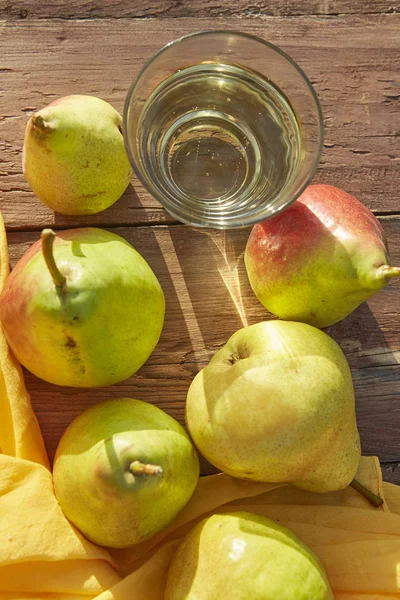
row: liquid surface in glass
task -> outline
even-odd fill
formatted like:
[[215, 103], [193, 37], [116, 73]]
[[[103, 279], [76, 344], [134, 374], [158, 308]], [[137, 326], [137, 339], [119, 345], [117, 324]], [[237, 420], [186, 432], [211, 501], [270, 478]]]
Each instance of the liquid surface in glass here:
[[297, 118], [286, 96], [272, 83], [255, 72], [235, 65], [215, 63], [202, 63], [179, 70], [162, 81], [147, 100], [143, 108], [138, 139], [142, 160], [150, 178], [176, 206], [197, 217], [215, 215], [223, 221], [247, 210], [256, 210], [278, 196], [294, 176], [301, 153], [301, 132]]

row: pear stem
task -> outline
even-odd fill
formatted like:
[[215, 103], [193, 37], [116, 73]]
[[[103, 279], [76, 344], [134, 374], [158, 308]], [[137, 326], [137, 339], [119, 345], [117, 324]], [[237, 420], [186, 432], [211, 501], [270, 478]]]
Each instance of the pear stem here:
[[129, 468], [133, 475], [144, 475], [157, 476], [162, 475], [163, 471], [162, 467], [158, 465], [150, 464], [146, 464], [136, 460], [130, 464]]
[[377, 508], [383, 505], [384, 502], [382, 498], [374, 493], [363, 485], [362, 485], [358, 480], [354, 479], [350, 484], [350, 486], [366, 498], [373, 506]]
[[55, 262], [53, 251], [53, 243], [55, 238], [55, 234], [53, 230], [49, 229], [44, 229], [41, 234], [41, 241], [42, 251], [45, 261], [55, 285], [58, 288], [62, 291], [65, 291], [66, 282], [66, 278], [59, 270]]
[[381, 279], [389, 280], [396, 277], [400, 277], [400, 267], [395, 267], [388, 265], [382, 265], [378, 270], [378, 277]]
[[45, 127], [45, 123], [43, 117], [40, 115], [33, 115], [32, 118], [32, 122], [35, 128], [42, 129], [43, 131]]

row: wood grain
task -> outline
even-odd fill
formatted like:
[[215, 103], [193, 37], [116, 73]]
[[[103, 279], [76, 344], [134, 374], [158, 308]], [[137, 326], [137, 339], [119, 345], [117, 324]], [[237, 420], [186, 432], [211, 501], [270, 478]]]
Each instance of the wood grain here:
[[183, 2], [179, 0], [143, 0], [138, 3], [127, 0], [71, 0], [67, 3], [63, 0], [54, 0], [43, 2], [33, 2], [29, 0], [0, 0], [0, 18], [11, 19], [46, 18], [80, 19], [85, 18], [89, 19], [110, 17], [119, 18], [134, 18], [139, 19], [150, 18], [207, 17], [223, 17], [256, 18], [268, 16], [283, 16], [324, 15], [335, 16], [343, 14], [374, 14], [399, 12], [399, 6], [396, 0], [371, 0], [367, 3], [363, 0], [299, 0], [293, 3], [286, 0], [237, 0], [230, 2], [223, 0], [187, 0]]
[[400, 485], [400, 463], [384, 463], [381, 464], [383, 480], [396, 485]]
[[[129, 396], [154, 402], [183, 423], [185, 397], [193, 376], [226, 341], [231, 334], [245, 324], [251, 324], [270, 317], [257, 300], [249, 287], [243, 263], [243, 252], [249, 231], [239, 230], [228, 233], [199, 231], [180, 225], [120, 228], [114, 230], [132, 243], [148, 261], [162, 284], [167, 300], [166, 320], [161, 340], [146, 365], [132, 378], [116, 386], [107, 388], [78, 390], [49, 385], [26, 372], [26, 380], [50, 455], [53, 456], [57, 443], [65, 428], [84, 408], [108, 397]], [[383, 461], [400, 461], [400, 438], [398, 434], [398, 406], [400, 367], [400, 326], [398, 318], [400, 281], [398, 279], [340, 323], [327, 330], [341, 346], [351, 365], [356, 390], [358, 419], [364, 454], [378, 454]], [[382, 222], [387, 234], [392, 253], [393, 264], [400, 264], [400, 218], [383, 218]], [[15, 263], [39, 234], [29, 232], [9, 234], [11, 265]], [[203, 472], [210, 472], [210, 467], [203, 463]]]
[[[277, 44], [287, 51], [308, 74], [320, 97], [325, 117], [326, 129], [324, 154], [315, 180], [337, 185], [356, 195], [378, 214], [392, 214], [398, 211], [398, 177], [400, 154], [398, 139], [400, 128], [398, 60], [400, 41], [400, 14], [364, 15], [336, 16], [333, 20], [321, 17], [278, 17], [250, 20], [233, 18], [161, 19], [33, 20], [18, 21], [18, 35], [14, 21], [2, 21], [0, 40], [1, 111], [0, 120], [0, 206], [9, 230], [32, 230], [48, 225], [59, 227], [89, 224], [111, 226], [172, 222], [159, 205], [135, 180], [127, 193], [110, 209], [92, 217], [68, 218], [54, 214], [42, 205], [30, 190], [22, 175], [21, 155], [25, 125], [31, 114], [58, 97], [73, 93], [97, 95], [109, 101], [121, 112], [129, 85], [145, 61], [163, 44], [184, 34], [203, 29], [234, 28], [254, 34]], [[32, 4], [32, 11], [52, 8], [62, 11], [60, 2]], [[82, 7], [111, 9], [114, 4], [85, 2]], [[116, 2], [119, 16], [124, 16], [124, 2]], [[3, 3], [10, 14], [19, 3]], [[77, 16], [77, 2], [72, 2], [70, 11]]]

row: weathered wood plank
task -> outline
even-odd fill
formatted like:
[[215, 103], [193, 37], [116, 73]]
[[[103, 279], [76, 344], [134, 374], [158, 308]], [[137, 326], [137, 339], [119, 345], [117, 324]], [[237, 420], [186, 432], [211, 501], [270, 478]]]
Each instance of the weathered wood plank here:
[[76, 219], [55, 215], [39, 203], [22, 177], [21, 154], [25, 125], [30, 114], [58, 97], [73, 93], [86, 93], [103, 97], [121, 111], [128, 86], [145, 61], [164, 43], [194, 30], [220, 28], [238, 28], [276, 43], [291, 54], [309, 75], [321, 99], [326, 121], [325, 148], [321, 165], [315, 180], [337, 185], [358, 196], [372, 209], [382, 214], [399, 212], [398, 191], [400, 153], [398, 139], [400, 127], [398, 62], [400, 15], [351, 16], [329, 19], [313, 17], [295, 18], [267, 18], [262, 20], [212, 19], [152, 19], [140, 21], [121, 19], [70, 21], [19, 21], [17, 31], [13, 22], [3, 22], [0, 31], [1, 112], [0, 117], [0, 206], [9, 229], [36, 229], [46, 225], [64, 226], [82, 224], [117, 226], [149, 222], [158, 223], [170, 220], [159, 205], [137, 182], [114, 206], [99, 215]]
[[0, 5], [0, 18], [13, 19], [40, 18], [61, 18], [65, 19], [100, 18], [110, 17], [119, 18], [168, 18], [191, 17], [229, 17], [250, 18], [270, 16], [336, 15], [343, 14], [368, 14], [391, 13], [399, 12], [399, 4], [394, 0], [300, 0], [293, 2], [282, 0], [267, 1], [263, 0], [237, 0], [231, 3], [224, 0], [188, 0], [184, 3], [180, 0], [143, 0], [139, 3], [128, 0], [71, 0], [67, 3], [63, 0], [52, 0], [48, 2], [32, 2], [28, 0], [1, 0]]
[[[269, 317], [250, 289], [243, 263], [243, 252], [248, 232], [243, 230], [209, 233], [177, 225], [170, 226], [123, 228], [114, 230], [131, 242], [146, 258], [159, 278], [167, 299], [166, 321], [160, 342], [147, 363], [134, 377], [116, 386], [91, 390], [77, 390], [49, 385], [27, 373], [26, 380], [50, 455], [53, 456], [58, 441], [65, 427], [85, 408], [102, 399], [127, 395], [155, 403], [183, 422], [185, 397], [193, 376], [225, 342], [232, 333], [247, 323], [251, 324]], [[358, 420], [365, 454], [377, 454], [385, 461], [400, 461], [400, 438], [398, 434], [400, 378], [400, 327], [398, 317], [400, 281], [397, 280], [370, 300], [341, 323], [330, 328], [329, 332], [341, 345], [351, 365], [357, 397]], [[23, 232], [9, 234], [10, 255], [12, 266], [39, 234]], [[383, 222], [392, 252], [392, 262], [400, 265], [400, 219], [384, 218]], [[203, 464], [203, 472], [209, 472], [208, 467]]]
[[397, 462], [393, 463], [385, 463], [381, 464], [383, 480], [396, 485], [400, 485], [400, 464]]

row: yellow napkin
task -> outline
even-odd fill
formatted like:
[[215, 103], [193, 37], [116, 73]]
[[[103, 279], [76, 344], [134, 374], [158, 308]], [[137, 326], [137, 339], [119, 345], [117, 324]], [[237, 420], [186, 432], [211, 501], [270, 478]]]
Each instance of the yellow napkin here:
[[[43, 443], [24, 383], [20, 367], [11, 353], [0, 328], [0, 600], [91, 600], [162, 600], [166, 574], [174, 549], [183, 535], [201, 518], [215, 511], [249, 510], [276, 519], [293, 530], [319, 557], [327, 572], [337, 600], [387, 600], [400, 598], [400, 488], [382, 482], [379, 464], [376, 458], [362, 458], [357, 479], [386, 499], [384, 507], [378, 510], [373, 508], [351, 488], [334, 494], [318, 495], [304, 492], [282, 485], [258, 484], [236, 480], [224, 474], [202, 478], [192, 499], [169, 529], [151, 540], [129, 550], [107, 551], [88, 542], [65, 519], [54, 496], [51, 476]], [[8, 274], [8, 258], [4, 225], [0, 217], [0, 289]]]

